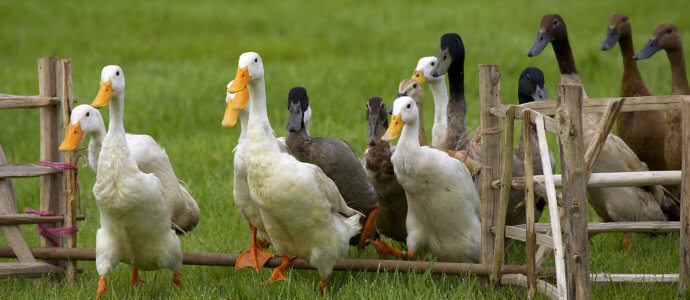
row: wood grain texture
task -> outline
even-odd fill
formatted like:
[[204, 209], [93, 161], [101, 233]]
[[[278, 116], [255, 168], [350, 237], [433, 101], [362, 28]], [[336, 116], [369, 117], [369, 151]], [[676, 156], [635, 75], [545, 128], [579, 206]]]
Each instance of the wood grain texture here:
[[[505, 238], [504, 233], [511, 188], [509, 185], [502, 185], [500, 192], [500, 201], [496, 224], [494, 238], [494, 260], [492, 264], [492, 274], [491, 279], [492, 283], [499, 284], [498, 272], [504, 260], [504, 250]], [[510, 107], [507, 112], [505, 128], [504, 132], [505, 136], [502, 153], [503, 155], [501, 170], [501, 178], [503, 182], [509, 182], [512, 175], [514, 132], [514, 107]]]
[[678, 291], [681, 294], [686, 294], [688, 286], [688, 279], [690, 271], [690, 239], [687, 238], [690, 233], [690, 147], [688, 147], [690, 140], [690, 99], [684, 99], [682, 103], [682, 142], [685, 146], [682, 150], [682, 171], [681, 194], [680, 243], [680, 253]]
[[[536, 295], [536, 266], [535, 261], [536, 235], [534, 229], [534, 225], [535, 221], [534, 216], [535, 209], [534, 194], [534, 169], [532, 157], [533, 151], [531, 142], [524, 142], [524, 164], [526, 184], [525, 186], [526, 220], [526, 263], [527, 269], [528, 299], [533, 299]], [[522, 135], [524, 141], [532, 141], [531, 132], [531, 111], [525, 110], [522, 116]], [[547, 236], [546, 240], [552, 242]]]

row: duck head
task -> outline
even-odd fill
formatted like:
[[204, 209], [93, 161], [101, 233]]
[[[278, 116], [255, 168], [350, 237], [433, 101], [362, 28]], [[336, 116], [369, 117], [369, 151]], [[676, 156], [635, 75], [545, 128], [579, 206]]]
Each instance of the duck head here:
[[417, 81], [413, 79], [405, 79], [400, 82], [398, 92], [396, 97], [398, 98], [404, 96], [408, 96], [413, 98], [418, 106], [421, 106], [423, 102], [423, 92], [421, 87]]
[[91, 105], [96, 108], [100, 108], [105, 107], [113, 96], [118, 96], [124, 93], [125, 83], [124, 73], [120, 67], [115, 65], [108, 65], [102, 69], [100, 87], [97, 95]]
[[662, 49], [669, 51], [670, 50], [682, 49], [682, 40], [678, 29], [676, 26], [669, 24], [663, 24], [658, 26], [642, 50], [632, 57], [636, 60], [645, 59], [650, 57], [654, 54]]
[[395, 99], [393, 106], [391, 122], [387, 130], [381, 139], [386, 142], [390, 142], [399, 136], [405, 124], [414, 124], [418, 119], [418, 109], [413, 98], [406, 96]]
[[366, 119], [368, 123], [367, 139], [367, 143], [371, 146], [375, 146], [381, 139], [381, 138], [388, 127], [388, 119], [386, 107], [384, 101], [379, 97], [372, 97], [367, 101], [366, 108]]
[[[298, 131], [304, 127], [305, 118], [305, 114], [309, 109], [309, 99], [305, 88], [301, 87], [293, 87], [289, 92], [287, 103], [287, 108], [289, 112], [288, 122], [286, 127], [289, 132], [294, 132]], [[309, 112], [309, 117], [311, 115]]]
[[601, 50], [608, 50], [614, 47], [618, 41], [621, 35], [631, 35], [631, 26], [629, 22], [629, 18], [624, 14], [615, 14], [610, 17], [610, 23], [608, 27], [606, 37], [604, 41], [600, 47]]
[[564, 21], [560, 15], [554, 14], [549, 14], [542, 18], [538, 32], [534, 42], [528, 51], [526, 56], [532, 57], [540, 54], [548, 44], [550, 42], [556, 40], [567, 40], [567, 29]]
[[444, 76], [440, 76], [434, 77], [432, 74], [433, 69], [435, 68], [438, 60], [437, 57], [424, 57], [420, 58], [412, 76], [412, 79], [416, 80], [419, 84], [423, 84], [427, 81], [433, 82], [435, 81], [444, 80]]
[[520, 104], [522, 104], [534, 101], [546, 101], [548, 99], [545, 87], [544, 75], [542, 71], [535, 67], [529, 67], [524, 69], [519, 78], [518, 95]]
[[458, 62], [460, 65], [464, 65], [465, 53], [465, 49], [461, 37], [455, 33], [446, 33], [441, 38], [441, 44], [436, 64], [430, 73], [434, 77], [439, 77], [444, 75], [448, 70], [453, 62]]
[[251, 80], [264, 78], [264, 70], [261, 58], [256, 52], [246, 52], [239, 56], [237, 73], [235, 78], [230, 86], [227, 90], [228, 93], [237, 93], [247, 88], [247, 86]]
[[[231, 93], [226, 91], [226, 107], [224, 117], [222, 121], [222, 126], [227, 127], [231, 127], [235, 125], [240, 111], [246, 108], [249, 98], [249, 92], [246, 88], [236, 93]], [[234, 80], [227, 84], [228, 91], [230, 87], [233, 84]]]
[[83, 104], [76, 107], [72, 110], [67, 134], [59, 148], [60, 151], [65, 152], [74, 150], [83, 139], [86, 134], [98, 133], [105, 134], [105, 126], [100, 112], [95, 108], [90, 105]]

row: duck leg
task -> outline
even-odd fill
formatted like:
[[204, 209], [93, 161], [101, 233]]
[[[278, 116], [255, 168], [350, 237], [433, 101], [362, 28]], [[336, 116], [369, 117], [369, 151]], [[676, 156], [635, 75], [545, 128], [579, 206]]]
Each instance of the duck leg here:
[[258, 245], [256, 234], [256, 228], [250, 224], [250, 229], [252, 237], [251, 242], [250, 248], [246, 250], [239, 256], [235, 265], [236, 269], [240, 269], [246, 267], [250, 267], [255, 268], [258, 273], [260, 269], [269, 259], [274, 256], [270, 253], [262, 250]]
[[319, 283], [318, 284], [320, 295], [323, 296], [325, 291], [326, 287], [327, 284], [326, 279], [320, 279]]
[[403, 256], [403, 252], [397, 249], [396, 249], [389, 244], [383, 240], [379, 239], [378, 239], [374, 241], [370, 240], [367, 240], [367, 242], [373, 245], [376, 250], [379, 257], [383, 259], [386, 258], [387, 255], [391, 255], [395, 257], [400, 260], [401, 260]]
[[96, 300], [100, 300], [100, 299], [102, 295], [105, 291], [107, 287], [106, 278], [103, 276], [101, 276], [98, 282], [97, 289], [97, 295]]
[[626, 233], [626, 236], [622, 242], [623, 246], [624, 244], [624, 249], [630, 254], [631, 254], [630, 250], [630, 245], [632, 241], [632, 237], [631, 233]]
[[376, 208], [371, 211], [367, 217], [367, 219], [364, 227], [361, 233], [360, 238], [358, 245], [360, 249], [364, 248], [366, 245], [375, 223], [375, 218], [379, 211], [379, 207], [377, 206]]
[[285, 281], [286, 279], [283, 272], [289, 268], [294, 257], [290, 257], [287, 255], [281, 255], [282, 259], [282, 263], [278, 267], [274, 269], [271, 277], [266, 281], [262, 284], [264, 285], [268, 283], [272, 283], [278, 281]]
[[141, 283], [145, 283], [146, 281], [141, 279], [139, 276], [138, 271], [136, 268], [132, 267], [132, 272], [131, 287], [133, 288], [137, 286]]
[[180, 289], [182, 288], [181, 281], [181, 272], [177, 271], [179, 272], [174, 272], [172, 279], [173, 283], [175, 284], [178, 289]]

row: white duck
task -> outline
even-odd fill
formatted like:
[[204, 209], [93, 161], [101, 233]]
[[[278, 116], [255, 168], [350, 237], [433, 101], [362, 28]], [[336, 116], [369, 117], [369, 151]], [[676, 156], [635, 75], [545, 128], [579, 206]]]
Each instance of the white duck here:
[[96, 242], [96, 266], [100, 277], [98, 285], [98, 299], [106, 290], [106, 275], [121, 261], [130, 264], [133, 268], [132, 284], [139, 282], [137, 270], [156, 270], [162, 268], [168, 268], [174, 272], [173, 281], [177, 286], [181, 287], [182, 252], [178, 238], [170, 227], [171, 217], [165, 198], [161, 181], [153, 174], [147, 174], [139, 170], [128, 146], [123, 123], [125, 82], [123, 73], [120, 67], [111, 65], [102, 69], [100, 89], [92, 105], [97, 108], [104, 107], [111, 101], [109, 129], [104, 139], [98, 162], [98, 171], [93, 190], [101, 216], [101, 228], [97, 231]]
[[[155, 141], [152, 137], [145, 135], [126, 134], [127, 143], [132, 157], [141, 171], [145, 173], [152, 173], [161, 181], [166, 200], [171, 213], [172, 227], [178, 234], [184, 234], [195, 228], [199, 220], [199, 208], [197, 203], [176, 176], [166, 152]], [[89, 105], [83, 104], [74, 108], [71, 113], [70, 131], [60, 147], [61, 151], [73, 151], [87, 133], [91, 136], [88, 149], [89, 155], [89, 164], [92, 169], [97, 172], [98, 160], [106, 130], [101, 114], [97, 109]]]
[[[266, 233], [265, 229], [258, 205], [252, 198], [247, 180], [247, 171], [245, 159], [248, 140], [247, 139], [247, 124], [249, 117], [249, 110], [245, 109], [249, 102], [249, 94], [248, 89], [235, 93], [231, 93], [227, 92], [226, 99], [226, 108], [224, 117], [222, 123], [223, 127], [232, 127], [237, 123], [237, 119], [240, 118], [240, 136], [238, 139], [238, 143], [234, 150], [234, 173], [233, 196], [234, 202], [241, 215], [248, 221], [252, 238], [249, 249], [240, 254], [235, 265], [236, 269], [240, 269], [246, 267], [254, 267], [257, 271], [274, 255], [270, 253], [262, 250], [270, 241], [269, 237]], [[305, 128], [308, 133], [311, 114], [311, 110], [309, 106], [304, 115]], [[286, 138], [281, 136], [278, 140], [281, 152], [287, 152]], [[228, 90], [234, 81], [230, 81], [227, 85]], [[257, 240], [257, 236], [264, 240], [264, 241]]]
[[446, 153], [426, 146], [420, 146], [418, 136], [418, 111], [413, 99], [409, 97], [400, 97], [394, 101], [392, 121], [382, 139], [389, 142], [401, 135], [396, 149], [391, 158], [398, 181], [404, 189], [407, 197], [408, 209], [406, 222], [408, 254], [412, 258], [417, 249], [424, 248], [442, 261], [465, 262], [479, 262], [481, 249], [481, 233], [479, 216], [480, 212], [480, 201], [471, 176], [466, 166]]
[[[234, 93], [248, 89], [251, 104], [248, 124], [246, 161], [249, 189], [259, 206], [266, 232], [277, 252], [282, 254], [283, 262], [272, 274], [272, 281], [285, 280], [283, 273], [291, 263], [290, 255], [304, 259], [317, 268], [321, 278], [319, 285], [323, 291], [327, 276], [331, 273], [333, 265], [344, 257], [348, 249], [348, 240], [360, 230], [359, 220], [360, 215], [346, 205], [335, 184], [315, 165], [300, 162], [289, 154], [282, 152], [267, 118], [264, 73], [261, 57], [257, 53], [249, 52], [240, 55], [236, 77], [227, 92]], [[341, 213], [350, 216], [345, 218]]]
[[431, 71], [435, 66], [437, 62], [437, 57], [424, 57], [420, 58], [412, 76], [419, 84], [428, 83], [431, 89], [434, 102], [434, 121], [432, 129], [432, 138], [431, 145], [435, 147], [439, 147], [441, 142], [444, 140], [448, 132], [447, 108], [448, 106], [448, 95], [445, 80], [445, 75], [435, 77], [431, 75]]

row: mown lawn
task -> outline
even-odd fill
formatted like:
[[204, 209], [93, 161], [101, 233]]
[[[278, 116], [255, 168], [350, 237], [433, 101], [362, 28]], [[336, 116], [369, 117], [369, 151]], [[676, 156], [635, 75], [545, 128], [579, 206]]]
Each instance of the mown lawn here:
[[[479, 124], [477, 64], [497, 64], [502, 72], [503, 102], [516, 103], [517, 78], [524, 67], [537, 66], [545, 72], [549, 96], [555, 97], [554, 85], [561, 81], [551, 47], [535, 59], [526, 56], [543, 14], [561, 13], [569, 27], [571, 43], [580, 74], [590, 97], [611, 97], [619, 94], [622, 65], [618, 48], [605, 52], [599, 51], [611, 13], [626, 12], [632, 20], [635, 45], [639, 50], [659, 23], [677, 24], [686, 41], [690, 41], [690, 22], [687, 1], [514, 1], [462, 3], [458, 1], [384, 1], [352, 3], [348, 1], [246, 1], [228, 4], [224, 1], [169, 2], [165, 1], [116, 1], [87, 3], [74, 1], [0, 1], [0, 94], [38, 94], [36, 58], [47, 56], [71, 58], [74, 64], [74, 90], [81, 103], [90, 103], [97, 91], [101, 68], [109, 64], [121, 65], [127, 75], [126, 126], [129, 132], [150, 134], [165, 148], [178, 174], [198, 201], [203, 217], [197, 229], [181, 239], [184, 251], [237, 253], [248, 246], [249, 231], [232, 203], [232, 158], [240, 128], [221, 128], [226, 83], [234, 77], [239, 54], [251, 50], [261, 54], [265, 65], [269, 117], [278, 136], [286, 135], [286, 92], [295, 85], [307, 87], [313, 111], [311, 131], [314, 136], [334, 136], [348, 141], [360, 156], [366, 148], [365, 100], [380, 95], [390, 106], [400, 80], [410, 77], [419, 57], [437, 55], [440, 35], [451, 31], [461, 34], [466, 48], [466, 93], [468, 104], [468, 125], [473, 131]], [[184, 291], [176, 295], [168, 271], [142, 272], [148, 283], [129, 291], [130, 269], [123, 264], [111, 274], [106, 298], [282, 298], [314, 298], [318, 276], [315, 271], [289, 271], [288, 281], [264, 287], [256, 286], [270, 275], [270, 270], [256, 272], [225, 267], [183, 267]], [[439, 276], [420, 274], [333, 272], [327, 297], [404, 299], [411, 298], [522, 298], [525, 292], [518, 288], [491, 289], [473, 277]], [[647, 273], [676, 273], [678, 262], [678, 234], [648, 237], [635, 234], [632, 255], [625, 254], [620, 243], [624, 234], [603, 234], [596, 237], [590, 250], [592, 272]], [[38, 110], [0, 110], [0, 141], [10, 163], [37, 163], [39, 152]], [[74, 299], [94, 297], [98, 277], [93, 262], [81, 262], [84, 272], [74, 287], [47, 280], [38, 288], [23, 280], [0, 280], [1, 298]], [[592, 286], [592, 298], [676, 298], [676, 285], [609, 284]], [[78, 174], [83, 191], [82, 208], [88, 219], [80, 223], [78, 247], [93, 247], [100, 216], [90, 191], [96, 175], [86, 167]], [[670, 89], [670, 72], [666, 56], [662, 53], [639, 63], [643, 75], [654, 94], [666, 94]], [[13, 180], [19, 208], [38, 208], [38, 179]], [[512, 264], [524, 263], [524, 247], [518, 243], [507, 259]], [[34, 246], [39, 242], [33, 226], [23, 226], [24, 237]], [[361, 251], [352, 248], [349, 257], [376, 258], [373, 249]], [[433, 106], [429, 100], [424, 113], [433, 115]], [[427, 117], [426, 126], [429, 131], [433, 118]], [[590, 220], [599, 219], [590, 210]]]

